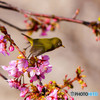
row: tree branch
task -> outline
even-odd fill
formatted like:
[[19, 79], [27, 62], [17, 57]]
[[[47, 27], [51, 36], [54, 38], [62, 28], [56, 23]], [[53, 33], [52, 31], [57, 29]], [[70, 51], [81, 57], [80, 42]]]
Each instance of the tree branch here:
[[[56, 15], [38, 14], [38, 13], [33, 13], [33, 12], [26, 11], [22, 9], [20, 9], [7, 3], [5, 3], [6, 4], [6, 6], [3, 5], [0, 5], [0, 8], [7, 9], [7, 10], [12, 10], [13, 11], [19, 12], [23, 14], [27, 14], [32, 16], [36, 16], [36, 17], [45, 17], [46, 18], [56, 19], [60, 21], [69, 21], [69, 22], [74, 22], [74, 23], [83, 24], [83, 25], [87, 25], [87, 23], [89, 24], [90, 22], [87, 22], [87, 21], [82, 21], [82, 20], [73, 19], [73, 18], [66, 18], [67, 17], [55, 16]], [[2, 2], [0, 2], [2, 4]], [[4, 2], [3, 2], [4, 3]]]
[[[9, 10], [18, 12], [25, 15], [25, 14], [32, 17], [34, 20], [35, 21], [39, 23], [41, 25], [43, 25], [44, 24], [40, 18], [42, 17], [43, 18], [55, 19], [60, 22], [63, 21], [71, 22], [81, 24], [86, 26], [92, 29], [96, 36], [99, 36], [100, 34], [100, 23], [96, 22], [97, 21], [92, 21], [92, 22], [80, 20], [76, 19], [76, 17], [78, 13], [77, 11], [76, 14], [74, 17], [75, 18], [69, 18], [58, 16], [53, 15], [41, 14], [30, 12], [16, 7], [11, 5], [12, 4], [5, 3], [7, 2], [0, 1], [0, 8]], [[20, 28], [9, 23], [3, 20], [0, 20], [0, 21], [5, 23], [6, 24], [7, 24], [12, 27], [20, 31], [29, 31], [33, 29], [34, 31], [33, 27], [34, 28], [33, 26], [31, 29], [20, 29]]]
[[33, 26], [31, 29], [22, 29], [8, 22], [3, 20], [4, 19], [0, 19], [0, 21], [16, 29], [20, 31], [29, 31], [33, 30]]
[[0, 73], [0, 75], [4, 80], [8, 80], [4, 75]]

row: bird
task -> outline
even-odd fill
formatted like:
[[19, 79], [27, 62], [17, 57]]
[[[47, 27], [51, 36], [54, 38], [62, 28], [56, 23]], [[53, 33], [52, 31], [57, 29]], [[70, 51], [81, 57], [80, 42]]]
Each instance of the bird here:
[[[43, 54], [47, 52], [49, 52], [56, 49], [56, 48], [60, 47], [64, 47], [62, 44], [61, 38], [60, 40], [58, 37], [48, 38], [42, 38], [34, 39], [22, 33], [23, 37], [24, 35], [25, 37], [28, 41], [28, 44], [29, 42], [31, 47], [30, 52], [30, 56], [32, 54], [34, 56], [38, 56]], [[28, 45], [28, 47], [29, 47], [29, 46]]]

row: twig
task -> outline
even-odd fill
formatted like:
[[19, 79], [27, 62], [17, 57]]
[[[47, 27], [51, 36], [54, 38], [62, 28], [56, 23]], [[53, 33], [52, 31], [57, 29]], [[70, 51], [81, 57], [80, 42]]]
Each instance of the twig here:
[[70, 85], [71, 84], [75, 81], [79, 79], [77, 78], [76, 76], [74, 79], [70, 81]]
[[0, 1], [0, 3], [7, 5], [8, 5], [6, 2]]
[[29, 31], [33, 30], [33, 26], [31, 29], [22, 29], [6, 21], [2, 19], [0, 19], [0, 21], [16, 29], [20, 31], [25, 31], [23, 32], [28, 31]]
[[78, 15], [80, 10], [78, 9], [77, 9], [74, 16], [73, 15], [73, 19], [77, 19], [76, 18]]
[[0, 76], [5, 80], [8, 80], [7, 77], [6, 77], [2, 74], [0, 72]]

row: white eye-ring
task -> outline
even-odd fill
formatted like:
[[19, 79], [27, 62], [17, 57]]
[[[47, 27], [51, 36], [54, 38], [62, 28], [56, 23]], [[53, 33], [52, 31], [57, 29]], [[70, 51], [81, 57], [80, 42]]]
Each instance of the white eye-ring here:
[[60, 46], [61, 45], [59, 41], [58, 46]]

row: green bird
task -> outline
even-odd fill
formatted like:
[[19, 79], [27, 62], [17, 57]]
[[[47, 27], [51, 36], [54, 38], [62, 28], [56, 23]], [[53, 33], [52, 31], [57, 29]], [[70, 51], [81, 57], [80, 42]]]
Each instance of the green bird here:
[[[62, 41], [58, 38], [57, 37], [51, 38], [44, 38], [38, 39], [34, 39], [22, 33], [22, 35], [24, 35], [27, 39], [30, 44], [31, 47], [30, 52], [31, 53], [30, 56], [32, 54], [34, 56], [38, 56], [46, 52], [52, 51], [53, 50], [57, 48], [63, 46], [61, 47], [65, 47], [62, 45]], [[27, 48], [26, 47], [26, 49], [27, 49]]]

